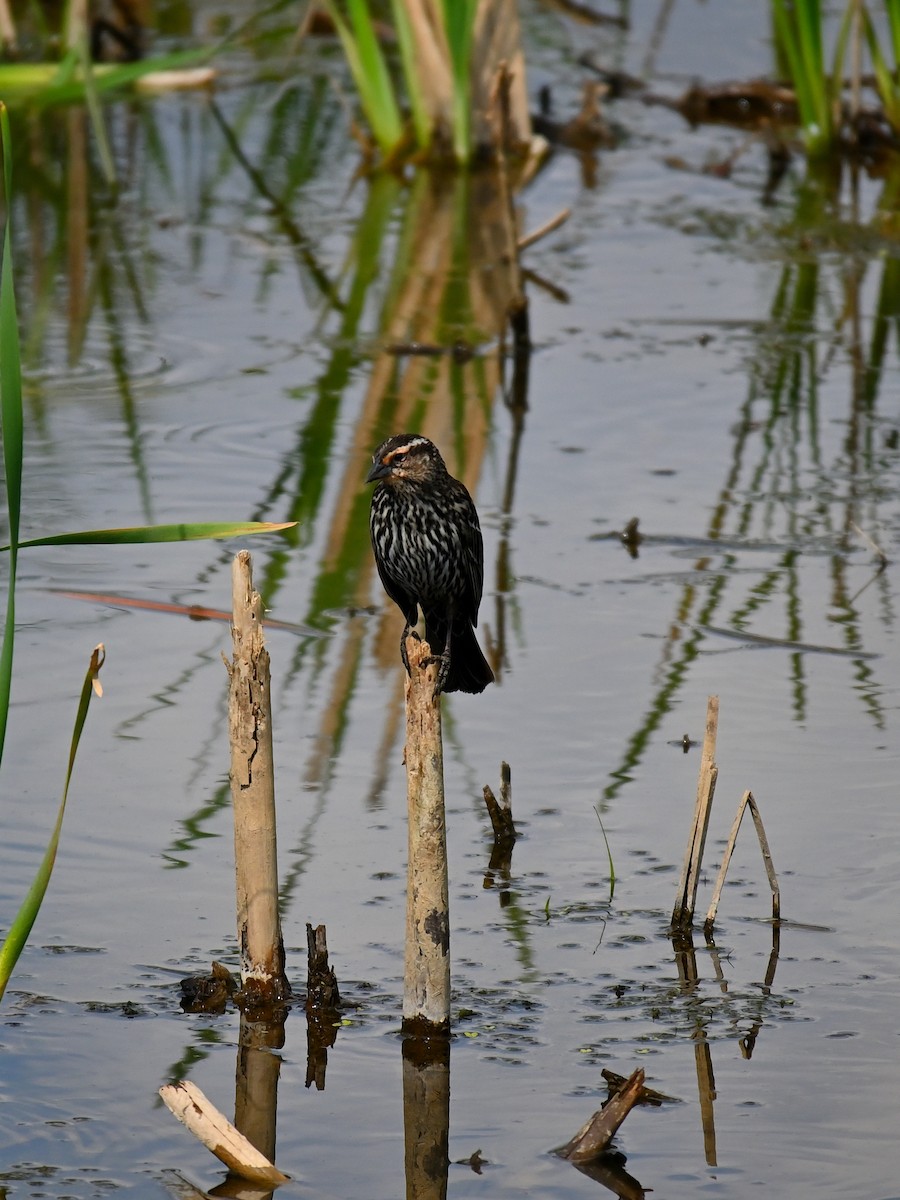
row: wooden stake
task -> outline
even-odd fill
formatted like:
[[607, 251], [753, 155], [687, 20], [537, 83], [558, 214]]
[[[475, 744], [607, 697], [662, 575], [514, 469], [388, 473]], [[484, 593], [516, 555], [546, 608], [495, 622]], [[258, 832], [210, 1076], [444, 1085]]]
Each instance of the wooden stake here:
[[231, 748], [231, 786], [234, 814], [237, 920], [243, 1000], [249, 1004], [270, 1004], [287, 1000], [292, 993], [284, 971], [284, 951], [279, 918], [269, 657], [264, 645], [261, 598], [252, 588], [252, 564], [249, 552], [241, 551], [233, 561], [233, 661], [227, 665], [230, 679], [229, 702], [229, 728]]
[[719, 698], [711, 695], [708, 699], [705, 737], [703, 746], [694, 816], [677, 897], [672, 917], [672, 927], [676, 930], [689, 930], [692, 924], [703, 854], [718, 771], [715, 762], [715, 755], [719, 706]]
[[438, 669], [427, 643], [411, 637], [406, 642], [410, 671], [406, 684], [406, 756], [408, 807], [408, 866], [403, 1025], [404, 1033], [422, 1036], [450, 1033], [450, 936], [440, 697], [434, 697]]

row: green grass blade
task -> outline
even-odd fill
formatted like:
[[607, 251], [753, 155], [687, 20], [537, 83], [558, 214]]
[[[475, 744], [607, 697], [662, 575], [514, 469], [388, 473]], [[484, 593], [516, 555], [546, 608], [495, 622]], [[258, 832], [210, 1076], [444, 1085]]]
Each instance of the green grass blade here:
[[861, 18], [863, 30], [869, 49], [877, 89], [887, 120], [895, 132], [900, 131], [900, 93], [896, 80], [895, 73], [891, 71], [883, 55], [876, 30], [867, 9], [864, 6], [861, 10]]
[[885, 0], [885, 6], [888, 20], [894, 64], [900, 67], [900, 0]]
[[817, 0], [797, 0], [790, 8], [785, 0], [772, 0], [772, 11], [776, 35], [786, 58], [796, 96], [807, 147], [811, 154], [823, 153], [830, 148], [833, 136], [832, 108], [828, 98], [828, 90], [822, 53], [821, 32]]
[[115, 167], [102, 111], [91, 59], [87, 35], [84, 30], [79, 37], [76, 47], [80, 62], [84, 84], [86, 105], [94, 131], [99, 156], [105, 180], [110, 187], [114, 187], [117, 181]]
[[98, 675], [105, 657], [104, 647], [100, 645], [93, 651], [82, 689], [71, 740], [69, 757], [62, 796], [54, 829], [42, 861], [27, 895], [18, 912], [0, 949], [0, 1000], [16, 963], [27, 941], [44, 898], [54, 865], [75, 761], [91, 698], [95, 690], [101, 695]]
[[20, 520], [23, 447], [23, 424], [18, 326], [14, 287], [11, 239], [12, 175], [11, 137], [6, 106], [0, 103], [0, 146], [2, 150], [5, 211], [2, 257], [0, 264], [0, 426], [2, 433], [10, 542], [6, 614], [0, 662], [0, 760], [4, 747], [11, 687], [15, 631], [15, 594]]
[[376, 141], [383, 154], [390, 155], [400, 143], [403, 135], [403, 122], [388, 69], [377, 38], [366, 0], [348, 0], [349, 25], [333, 0], [324, 0], [325, 5], [334, 22], [359, 94], [362, 107]]
[[[34, 102], [44, 106], [61, 103], [80, 102], [85, 99], [86, 89], [83, 74], [79, 71], [77, 51], [72, 51], [59, 63], [13, 63], [0, 65], [0, 92], [7, 104]], [[125, 64], [93, 64], [91, 75], [98, 95], [108, 91], [128, 87], [147, 75], [159, 71], [175, 70], [201, 65], [209, 60], [215, 50], [208, 48], [176, 52], [166, 55]]]
[[608, 840], [599, 810], [595, 805], [595, 812], [598, 817], [607, 853], [609, 866], [609, 875], [610, 891], [609, 898], [612, 902], [616, 881], [616, 874], [612, 855]]
[[453, 125], [454, 153], [458, 163], [468, 162], [471, 155], [471, 106], [470, 65], [477, 0], [443, 0], [444, 23], [450, 52], [453, 81]]
[[430, 145], [433, 135], [432, 121], [424, 98], [420, 80], [415, 40], [404, 0], [392, 0], [391, 6], [413, 121], [418, 146], [424, 150]]
[[[101, 544], [137, 544], [231, 538], [263, 533], [279, 532], [295, 526], [296, 522], [273, 523], [267, 522], [224, 522], [220, 523], [192, 523], [170, 524], [78, 531], [55, 534], [19, 542], [18, 547]], [[0, 550], [9, 550], [11, 546], [3, 546]]]

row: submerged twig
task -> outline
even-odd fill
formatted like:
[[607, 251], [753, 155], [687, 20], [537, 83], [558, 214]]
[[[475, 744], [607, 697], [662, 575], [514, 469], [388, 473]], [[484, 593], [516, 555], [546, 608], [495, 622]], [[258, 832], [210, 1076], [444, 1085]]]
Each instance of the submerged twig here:
[[886, 554], [870, 535], [865, 532], [856, 522], [851, 522], [850, 527], [858, 536], [864, 540], [876, 556], [879, 564], [879, 570], [883, 570], [887, 566], [889, 561]]
[[558, 213], [532, 232], [519, 238], [517, 244], [519, 252], [534, 244], [564, 224], [571, 215], [571, 209], [563, 208]]

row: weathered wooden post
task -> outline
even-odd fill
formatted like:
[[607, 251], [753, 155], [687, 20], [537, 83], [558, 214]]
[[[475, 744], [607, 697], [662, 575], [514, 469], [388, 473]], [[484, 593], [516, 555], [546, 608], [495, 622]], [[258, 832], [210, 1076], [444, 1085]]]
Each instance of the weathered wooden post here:
[[408, 808], [408, 866], [403, 1023], [403, 1033], [420, 1036], [448, 1035], [450, 1026], [450, 935], [440, 696], [433, 696], [438, 674], [428, 644], [411, 637], [406, 642], [410, 668], [406, 684], [406, 756]]
[[261, 597], [253, 591], [250, 552], [241, 550], [233, 560], [233, 660], [229, 665], [229, 726], [231, 749], [231, 786], [234, 814], [237, 921], [243, 1005], [276, 1004], [289, 998], [292, 992], [285, 974], [284, 950], [279, 917], [269, 657], [264, 644]]

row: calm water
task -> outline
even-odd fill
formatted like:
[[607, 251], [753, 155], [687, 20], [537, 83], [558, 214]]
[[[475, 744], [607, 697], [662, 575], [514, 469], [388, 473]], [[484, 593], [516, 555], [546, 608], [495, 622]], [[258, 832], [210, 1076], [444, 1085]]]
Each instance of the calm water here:
[[[314, 46], [298, 82], [251, 86], [252, 60], [235, 58], [217, 104], [269, 194], [238, 163], [204, 97], [180, 96], [109, 110], [126, 193], [113, 209], [79, 188], [78, 114], [15, 129], [35, 165], [16, 206], [20, 305], [29, 340], [25, 533], [193, 519], [299, 520], [295, 535], [252, 542], [256, 577], [274, 618], [310, 625], [321, 637], [272, 631], [280, 861], [289, 974], [303, 990], [306, 922], [323, 923], [348, 1009], [320, 1091], [306, 1086], [306, 1024], [299, 1009], [288, 1018], [278, 1093], [278, 1164], [295, 1178], [280, 1195], [386, 1199], [405, 1191], [400, 1015], [406, 843], [398, 615], [384, 606], [367, 550], [366, 456], [385, 433], [415, 426], [435, 437], [475, 493], [485, 530], [486, 588], [480, 633], [498, 664], [499, 686], [445, 703], [454, 995], [448, 1191], [452, 1197], [594, 1197], [598, 1184], [546, 1152], [572, 1135], [607, 1094], [600, 1070], [645, 1068], [649, 1083], [682, 1103], [633, 1112], [617, 1138], [630, 1172], [658, 1196], [896, 1196], [898, 1052], [898, 593], [893, 565], [881, 572], [857, 525], [893, 559], [900, 537], [896, 338], [879, 354], [897, 262], [896, 225], [877, 211], [884, 184], [862, 180], [855, 226], [847, 188], [836, 213], [809, 195], [798, 160], [772, 207], [762, 206], [765, 150], [750, 144], [728, 180], [701, 171], [736, 150], [745, 135], [724, 129], [690, 131], [674, 113], [626, 100], [612, 114], [625, 133], [587, 187], [578, 160], [560, 152], [521, 199], [525, 230], [570, 205], [570, 222], [526, 253], [534, 351], [521, 434], [499, 386], [495, 300], [506, 285], [480, 225], [488, 198], [353, 181], [356, 152]], [[12, 1196], [170, 1195], [167, 1169], [212, 1188], [222, 1173], [156, 1101], [159, 1084], [187, 1074], [226, 1113], [233, 1105], [238, 1019], [181, 1014], [177, 979], [235, 951], [225, 715], [228, 626], [68, 598], [68, 590], [226, 609], [233, 544], [23, 551], [14, 708], [4, 765], [2, 912], [15, 911], [52, 825], [81, 678], [94, 643], [106, 643], [105, 696], [90, 715], [51, 891], [0, 1011], [1, 1178]], [[782, 888], [781, 954], [773, 965], [768, 888], [751, 826], [743, 829], [720, 908], [714, 956], [697, 937], [697, 985], [684, 986], [666, 931], [692, 812], [699, 755], [671, 743], [702, 736], [707, 695], [720, 695], [719, 780], [700, 906], [704, 911], [735, 807], [745, 787], [757, 795]], [[674, 95], [693, 77], [751, 76], [769, 68], [765, 6], [681, 4], [660, 36], [654, 88]], [[587, 29], [527, 7], [533, 88], [550, 81], [563, 112], [577, 102], [580, 52], [640, 71], [658, 12], [634, 5], [632, 33]], [[491, 843], [480, 788], [497, 784], [501, 759], [511, 762], [518, 840], [506, 897], [484, 883]], [[413, 337], [448, 344], [463, 335], [480, 346], [474, 362], [397, 358], [384, 348]], [[636, 515], [646, 539], [634, 560], [612, 534]], [[617, 871], [613, 898], [598, 809]], [[479, 1149], [483, 1174], [459, 1163]]]

